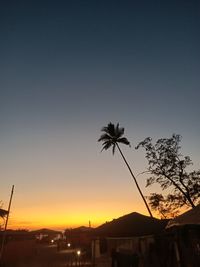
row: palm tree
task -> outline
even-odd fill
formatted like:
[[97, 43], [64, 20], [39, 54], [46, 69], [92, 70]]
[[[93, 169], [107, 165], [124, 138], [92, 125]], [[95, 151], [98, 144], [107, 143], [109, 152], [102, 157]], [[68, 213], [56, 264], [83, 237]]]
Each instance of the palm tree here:
[[119, 143], [127, 145], [131, 146], [130, 145], [130, 143], [127, 138], [123, 137], [124, 132], [124, 128], [120, 127], [118, 122], [116, 126], [110, 122], [107, 126], [102, 128], [102, 132], [104, 132], [100, 137], [98, 140], [99, 142], [101, 141], [103, 142], [103, 146], [102, 150], [106, 150], [112, 147], [112, 151], [113, 155], [114, 155], [116, 148], [118, 149], [122, 157], [130, 172], [133, 179], [140, 194], [142, 198], [151, 217], [153, 217], [150, 209], [142, 192], [132, 171], [120, 148]]

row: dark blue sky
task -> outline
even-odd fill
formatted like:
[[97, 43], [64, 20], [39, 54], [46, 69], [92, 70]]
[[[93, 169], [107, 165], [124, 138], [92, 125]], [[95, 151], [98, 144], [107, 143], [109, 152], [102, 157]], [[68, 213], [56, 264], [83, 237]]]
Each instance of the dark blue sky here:
[[[7, 119], [18, 113], [23, 117], [29, 115], [37, 120], [40, 113], [46, 120], [50, 116], [56, 119], [63, 115], [64, 117], [69, 116], [72, 121], [82, 107], [88, 116], [92, 112], [94, 116], [95, 109], [101, 108], [105, 115], [112, 110], [111, 106], [118, 105], [120, 110], [120, 106], [130, 107], [129, 111], [138, 109], [143, 113], [146, 109], [154, 115], [161, 109], [168, 109], [169, 104], [174, 110], [178, 105], [184, 111], [186, 106], [198, 104], [199, 64], [199, 6], [196, 1], [186, 1], [17, 1], [6, 1], [1, 8], [1, 42], [0, 46], [1, 56], [1, 74], [2, 102], [1, 107], [6, 110]], [[144, 111], [140, 110], [142, 104]]]
[[[82, 168], [75, 175], [73, 167], [79, 162], [83, 167], [89, 181], [94, 180], [94, 172], [100, 170], [98, 163], [107, 164], [107, 160], [114, 161], [109, 155], [98, 155], [100, 148], [96, 142], [100, 133], [100, 129], [110, 121], [119, 123], [127, 129], [127, 134], [134, 146], [143, 138], [150, 136], [157, 138], [170, 135], [175, 132], [183, 136], [184, 148], [187, 154], [198, 158], [200, 130], [199, 121], [200, 109], [199, 105], [200, 63], [200, 6], [199, 1], [189, 0], [149, 1], [13, 1], [1, 1], [0, 8], [0, 130], [2, 153], [0, 157], [2, 173], [5, 178], [5, 188], [12, 183], [23, 185], [22, 192], [33, 182], [32, 190], [35, 195], [37, 181], [47, 181], [51, 172], [55, 173], [59, 169], [58, 181], [69, 181], [68, 175], [77, 178], [81, 184]], [[142, 171], [145, 167], [144, 157], [138, 159], [136, 171]], [[128, 153], [130, 161], [137, 162], [137, 152], [132, 150]], [[116, 176], [119, 171], [113, 166], [111, 176]], [[106, 177], [105, 173], [101, 170], [101, 177]], [[31, 175], [37, 169], [36, 177]], [[48, 168], [48, 174], [42, 171]], [[120, 177], [118, 182], [121, 187]]]

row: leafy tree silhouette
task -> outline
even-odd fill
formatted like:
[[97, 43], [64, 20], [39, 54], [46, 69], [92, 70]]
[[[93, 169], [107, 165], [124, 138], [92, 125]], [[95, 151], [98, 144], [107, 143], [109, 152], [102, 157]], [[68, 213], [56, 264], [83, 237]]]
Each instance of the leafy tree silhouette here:
[[174, 211], [179, 209], [183, 206], [188, 206], [194, 208], [200, 201], [200, 170], [196, 170], [188, 172], [187, 169], [192, 163], [192, 162], [189, 156], [183, 156], [180, 152], [181, 147], [180, 144], [181, 140], [181, 136], [177, 134], [173, 134], [171, 138], [164, 138], [158, 139], [155, 144], [152, 143], [152, 139], [149, 137], [144, 140], [137, 145], [136, 149], [142, 147], [145, 149], [146, 155], [145, 155], [148, 162], [148, 171], [151, 176], [147, 180], [146, 186], [149, 186], [155, 183], [157, 183], [161, 186], [161, 190], [172, 189], [172, 194], [168, 194], [165, 198], [162, 194], [158, 194], [154, 193], [149, 197], [151, 209], [155, 209], [165, 211], [165, 213], [169, 213], [169, 211]]

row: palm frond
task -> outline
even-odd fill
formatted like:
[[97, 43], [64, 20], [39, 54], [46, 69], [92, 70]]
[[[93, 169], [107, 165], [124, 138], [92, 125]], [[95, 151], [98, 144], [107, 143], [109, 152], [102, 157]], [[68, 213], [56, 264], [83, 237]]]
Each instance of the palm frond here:
[[103, 141], [110, 140], [111, 139], [110, 134], [109, 136], [106, 132], [105, 134], [102, 134], [98, 140], [99, 141]]
[[107, 126], [107, 130], [108, 132], [107, 133], [111, 136], [115, 136], [115, 125], [110, 122]]
[[114, 155], [115, 154], [116, 144], [117, 143], [113, 143], [112, 154]]
[[112, 143], [110, 142], [104, 142], [102, 145], [103, 147], [101, 151], [109, 149], [112, 145]]
[[130, 143], [127, 138], [123, 137], [121, 138], [119, 138], [118, 141], [120, 143], [122, 143], [130, 146]]
[[123, 127], [119, 127], [119, 123], [117, 123], [115, 130], [115, 134], [117, 138], [121, 138], [119, 137], [123, 136], [124, 132], [124, 128]]

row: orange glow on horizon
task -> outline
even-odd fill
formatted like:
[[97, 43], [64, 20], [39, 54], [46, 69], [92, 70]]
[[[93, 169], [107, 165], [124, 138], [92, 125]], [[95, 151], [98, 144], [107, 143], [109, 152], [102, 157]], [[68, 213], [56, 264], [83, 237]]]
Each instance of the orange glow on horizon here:
[[[115, 206], [112, 210], [111, 206], [110, 209], [106, 211], [101, 207], [101, 209], [92, 210], [94, 209], [82, 211], [80, 207], [79, 210], [73, 210], [68, 213], [70, 214], [63, 214], [63, 210], [54, 210], [46, 206], [45, 213], [43, 209], [32, 209], [32, 211], [23, 210], [13, 211], [10, 216], [8, 228], [11, 229], [22, 229], [33, 230], [43, 228], [48, 228], [52, 229], [63, 230], [67, 228], [75, 228], [81, 226], [89, 226], [89, 220], [91, 223], [91, 227], [96, 227], [108, 221], [111, 221], [129, 213], [134, 212], [129, 209], [123, 209], [119, 206]], [[147, 215], [144, 209], [138, 207], [138, 209], [133, 211]]]

